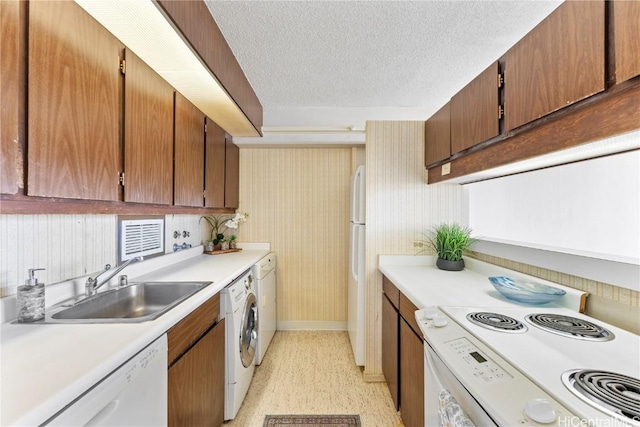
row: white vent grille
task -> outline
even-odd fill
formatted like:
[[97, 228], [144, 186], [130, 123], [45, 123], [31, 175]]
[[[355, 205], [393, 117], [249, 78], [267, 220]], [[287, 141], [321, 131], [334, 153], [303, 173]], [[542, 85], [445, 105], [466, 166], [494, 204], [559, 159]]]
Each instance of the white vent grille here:
[[120, 228], [120, 261], [124, 261], [137, 256], [146, 256], [159, 253], [164, 253], [164, 219], [143, 219], [141, 220], [122, 220]]

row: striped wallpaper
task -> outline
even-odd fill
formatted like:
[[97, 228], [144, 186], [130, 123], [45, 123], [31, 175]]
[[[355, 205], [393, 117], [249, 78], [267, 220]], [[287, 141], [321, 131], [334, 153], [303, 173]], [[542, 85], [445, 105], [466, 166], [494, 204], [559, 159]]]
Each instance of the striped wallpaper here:
[[352, 168], [352, 148], [240, 148], [240, 211], [249, 213], [249, 220], [240, 227], [239, 240], [250, 242], [269, 242], [277, 257], [277, 319], [279, 329], [346, 329], [349, 234], [349, 185]]

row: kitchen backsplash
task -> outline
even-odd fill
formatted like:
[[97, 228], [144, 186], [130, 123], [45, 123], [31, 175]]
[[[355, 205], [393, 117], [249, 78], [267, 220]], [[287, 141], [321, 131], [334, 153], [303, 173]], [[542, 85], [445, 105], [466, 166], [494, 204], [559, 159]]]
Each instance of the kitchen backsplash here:
[[[29, 268], [46, 268], [46, 271], [38, 272], [39, 279], [47, 285], [86, 275], [103, 269], [106, 263], [116, 265], [117, 249], [117, 215], [0, 215], [0, 297], [16, 294], [17, 286], [23, 284]], [[199, 245], [208, 232], [204, 222], [200, 223], [198, 215], [165, 215], [165, 253], [173, 252], [173, 243]], [[173, 238], [174, 230], [181, 233], [179, 238]], [[190, 236], [185, 238], [181, 236], [183, 231], [188, 231]]]

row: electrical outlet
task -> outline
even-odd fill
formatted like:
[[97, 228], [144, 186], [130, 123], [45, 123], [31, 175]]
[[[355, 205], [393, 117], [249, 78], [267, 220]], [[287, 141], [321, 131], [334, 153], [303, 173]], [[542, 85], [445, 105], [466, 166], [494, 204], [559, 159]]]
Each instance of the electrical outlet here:
[[443, 164], [441, 170], [441, 176], [447, 175], [450, 174], [451, 170], [451, 163], [449, 162], [450, 163]]

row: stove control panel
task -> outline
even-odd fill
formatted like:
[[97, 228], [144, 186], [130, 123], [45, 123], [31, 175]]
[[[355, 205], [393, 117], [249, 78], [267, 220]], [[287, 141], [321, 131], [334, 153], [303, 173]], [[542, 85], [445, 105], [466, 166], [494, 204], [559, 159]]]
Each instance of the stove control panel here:
[[468, 372], [479, 381], [488, 384], [504, 381], [512, 378], [512, 376], [499, 366], [481, 351], [466, 338], [460, 338], [445, 342], [452, 351], [463, 363]]

